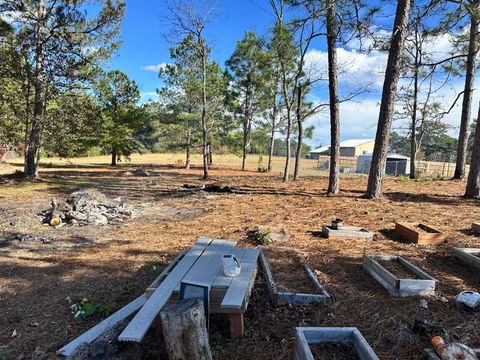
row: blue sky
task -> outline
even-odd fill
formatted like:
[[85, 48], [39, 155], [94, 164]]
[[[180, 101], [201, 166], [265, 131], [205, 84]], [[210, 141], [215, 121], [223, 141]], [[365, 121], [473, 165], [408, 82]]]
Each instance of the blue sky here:
[[[110, 62], [110, 68], [122, 70], [138, 83], [142, 94], [142, 102], [155, 98], [155, 91], [160, 85], [157, 71], [152, 71], [158, 64], [169, 62], [169, 45], [162, 35], [167, 29], [165, 18], [166, 12], [162, 5], [162, 0], [129, 0], [127, 4], [127, 12], [121, 29], [123, 44], [119, 52]], [[370, 92], [353, 102], [342, 103], [340, 108], [341, 124], [341, 140], [374, 138], [378, 117], [378, 108], [383, 80], [383, 72], [388, 54], [374, 50], [367, 54], [355, 52], [354, 46], [338, 48], [339, 63], [345, 70], [345, 74], [339, 76], [340, 92], [366, 82], [373, 84]], [[222, 66], [234, 50], [236, 41], [242, 38], [246, 30], [252, 30], [261, 35], [265, 35], [274, 21], [268, 0], [218, 0], [216, 20], [207, 27], [206, 35], [213, 49], [212, 58]], [[310, 145], [317, 146], [328, 144], [330, 140], [328, 111], [312, 117], [306, 125], [315, 125], [314, 139], [305, 141]], [[313, 45], [308, 60], [314, 66], [325, 69], [327, 59], [325, 39], [319, 38]], [[450, 103], [463, 88], [463, 79], [459, 78], [449, 89], [445, 89], [444, 99], [445, 103]], [[324, 102], [328, 101], [327, 82], [321, 82], [311, 95], [311, 100]], [[445, 120], [453, 126], [450, 133], [455, 136], [460, 116], [460, 106], [459, 103]], [[447, 52], [452, 48], [448, 38], [441, 38], [431, 47], [437, 50]], [[400, 123], [393, 126], [404, 127]], [[475, 105], [479, 99], [474, 99]], [[389, 17], [384, 21], [390, 21]]]
[[[125, 72], [139, 84], [143, 96], [142, 100], [146, 101], [159, 85], [159, 81], [156, 72], [143, 69], [147, 67], [169, 61], [169, 50], [170, 46], [162, 36], [166, 25], [163, 19], [165, 14], [161, 0], [136, 0], [127, 2], [127, 12], [121, 29], [122, 33], [123, 44], [118, 55], [111, 60], [110, 66]], [[235, 48], [235, 42], [241, 38], [246, 30], [250, 29], [260, 34], [265, 34], [273, 21], [272, 17], [260, 9], [265, 5], [257, 5], [257, 0], [225, 0], [218, 3], [216, 21], [209, 25], [206, 35], [213, 43], [213, 58], [223, 66]], [[258, 0], [259, 4], [266, 1]]]

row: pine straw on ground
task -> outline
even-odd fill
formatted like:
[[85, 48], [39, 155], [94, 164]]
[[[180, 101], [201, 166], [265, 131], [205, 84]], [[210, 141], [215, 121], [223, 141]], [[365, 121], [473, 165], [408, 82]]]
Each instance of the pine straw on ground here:
[[[79, 324], [74, 321], [66, 297], [76, 302], [85, 297], [91, 302], [117, 309], [139, 295], [179, 251], [188, 247], [201, 235], [238, 241], [240, 246], [252, 246], [245, 234], [257, 225], [282, 224], [291, 235], [287, 246], [296, 248], [335, 300], [331, 306], [273, 306], [269, 304], [264, 278], [259, 274], [246, 315], [246, 332], [243, 339], [232, 341], [211, 333], [216, 359], [292, 359], [295, 326], [357, 326], [381, 359], [422, 359], [421, 350], [429, 345], [429, 338], [411, 332], [411, 326], [417, 318], [434, 321], [448, 332], [451, 339], [480, 348], [480, 316], [452, 305], [455, 296], [462, 290], [480, 290], [480, 275], [457, 262], [451, 255], [451, 246], [480, 247], [480, 240], [469, 231], [470, 224], [480, 218], [479, 202], [461, 199], [465, 183], [453, 181], [402, 182], [395, 179], [386, 179], [383, 199], [373, 201], [361, 198], [367, 182], [365, 177], [342, 178], [342, 194], [334, 197], [324, 196], [328, 179], [316, 177], [286, 184], [269, 175], [214, 168], [210, 182], [242, 188], [242, 194], [208, 194], [178, 190], [186, 183], [200, 185], [200, 170], [184, 170], [152, 166], [148, 168], [152, 177], [136, 178], [125, 175], [126, 168], [115, 170], [100, 167], [80, 169], [58, 168], [45, 173], [43, 181], [49, 185], [41, 190], [23, 194], [16, 191], [22, 184], [17, 182], [1, 186], [5, 197], [0, 200], [0, 239], [17, 232], [51, 235], [57, 239], [51, 244], [34, 244], [29, 246], [5, 244], [0, 253], [0, 359], [38, 359], [53, 358], [56, 350], [100, 320], [97, 316]], [[95, 187], [109, 196], [124, 196], [131, 205], [142, 209], [144, 215], [123, 224], [100, 227], [85, 227], [57, 230], [36, 224], [29, 215], [49, 204], [51, 197], [67, 193], [79, 186]], [[419, 298], [393, 298], [361, 269], [364, 253], [402, 256], [440, 281], [438, 298], [428, 298], [429, 311], [419, 307]], [[395, 221], [425, 223], [446, 232], [447, 243], [437, 246], [417, 246], [402, 242], [393, 231]], [[373, 240], [354, 239], [332, 240], [320, 238], [321, 226], [336, 217], [342, 218], [346, 224], [364, 227], [377, 233]], [[440, 296], [449, 299], [448, 305], [441, 302]], [[7, 196], [10, 188], [15, 195]], [[149, 356], [156, 357], [153, 349]]]

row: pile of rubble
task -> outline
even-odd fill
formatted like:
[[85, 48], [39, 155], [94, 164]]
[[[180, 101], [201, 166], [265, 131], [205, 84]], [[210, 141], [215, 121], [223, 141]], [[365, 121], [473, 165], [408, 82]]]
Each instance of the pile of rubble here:
[[122, 202], [120, 198], [110, 200], [104, 195], [98, 192], [91, 190], [79, 190], [72, 193], [65, 201], [59, 202], [55, 199], [52, 200], [52, 205], [51, 209], [41, 214], [42, 222], [53, 226], [70, 225], [74, 226], [95, 225], [103, 225], [120, 223], [133, 217], [133, 211]]

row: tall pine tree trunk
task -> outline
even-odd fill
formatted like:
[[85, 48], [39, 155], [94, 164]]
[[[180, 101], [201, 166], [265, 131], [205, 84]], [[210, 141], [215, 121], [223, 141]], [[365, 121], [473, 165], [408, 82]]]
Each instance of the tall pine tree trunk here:
[[208, 139], [208, 134], [206, 114], [207, 100], [207, 96], [206, 92], [207, 86], [207, 59], [206, 46], [203, 45], [203, 40], [200, 40], [202, 48], [202, 52], [201, 56], [202, 58], [202, 110], [201, 114], [202, 132], [203, 163], [203, 171], [204, 169], [203, 179], [208, 179], [208, 173], [209, 163], [208, 156], [209, 158]]
[[34, 112], [29, 136], [27, 144], [26, 156], [25, 173], [26, 177], [32, 178], [37, 176], [37, 164], [36, 159], [40, 144], [40, 140], [44, 116], [44, 94], [45, 90], [44, 63], [44, 57], [42, 39], [42, 24], [45, 11], [45, 4], [44, 0], [38, 0], [37, 17], [38, 15], [36, 31], [35, 68], [34, 91]]
[[242, 170], [246, 170], [246, 166], [247, 154], [249, 146], [249, 140], [251, 125], [250, 102], [250, 95], [249, 97], [250, 92], [247, 87], [246, 93], [244, 114], [243, 127], [243, 135], [242, 158]]
[[365, 196], [368, 198], [379, 198], [382, 194], [382, 183], [385, 169], [385, 165], [392, 122], [398, 82], [400, 74], [405, 38], [408, 31], [408, 21], [411, 4], [411, 0], [399, 0], [397, 4], [396, 14], [385, 75], [377, 129], [374, 149], [368, 181], [368, 186]]
[[303, 126], [302, 111], [301, 113], [302, 107], [302, 85], [298, 83], [297, 96], [297, 103], [296, 114], [298, 131], [297, 142], [297, 148], [295, 160], [294, 173], [294, 180], [299, 180], [299, 170], [300, 162], [302, 151], [301, 151], [303, 144]]
[[480, 103], [479, 106], [479, 110], [476, 123], [475, 135], [474, 140], [471, 159], [470, 168], [464, 197], [468, 198], [472, 198], [480, 196], [479, 195], [480, 181], [479, 183], [480, 169]]
[[468, 143], [468, 134], [471, 111], [472, 96], [474, 83], [475, 74], [476, 58], [478, 51], [478, 16], [480, 0], [474, 0], [471, 2], [472, 8], [470, 11], [471, 22], [470, 26], [469, 45], [466, 66], [465, 82], [463, 98], [461, 119], [458, 142], [456, 165], [454, 176], [454, 179], [463, 179], [465, 176], [466, 156]]
[[113, 148], [112, 147], [111, 156], [111, 166], [117, 166], [117, 153], [115, 149]]
[[330, 162], [329, 183], [327, 193], [331, 195], [339, 193], [340, 152], [340, 120], [339, 105], [338, 84], [338, 80], [337, 76], [338, 72], [337, 60], [336, 43], [335, 8], [335, 0], [327, 0], [327, 34], [328, 56], [329, 93], [330, 107], [331, 144], [330, 151]]
[[276, 90], [274, 96], [273, 101], [274, 99], [272, 114], [272, 124], [271, 131], [270, 146], [269, 151], [268, 166], [267, 168], [268, 172], [272, 172], [272, 160], [274, 152], [275, 138], [276, 121], [277, 115], [277, 93]]
[[186, 151], [186, 156], [185, 169], [190, 169], [191, 157], [190, 153], [191, 147], [191, 131], [189, 127], [188, 130], [187, 134]]
[[[419, 50], [417, 45], [415, 50], [414, 69], [414, 84], [413, 101], [411, 119], [411, 128], [410, 151], [410, 178], [415, 180], [416, 176], [416, 171], [417, 149], [418, 146], [417, 141], [417, 119], [418, 97], [418, 88], [419, 66], [418, 58], [419, 56]], [[416, 40], [418, 35], [418, 31], [416, 28], [415, 34]]]
[[285, 163], [283, 181], [288, 183], [289, 179], [290, 166], [291, 150], [291, 129], [292, 125], [291, 112], [291, 108], [287, 106], [287, 130], [285, 144], [286, 142], [286, 159]]

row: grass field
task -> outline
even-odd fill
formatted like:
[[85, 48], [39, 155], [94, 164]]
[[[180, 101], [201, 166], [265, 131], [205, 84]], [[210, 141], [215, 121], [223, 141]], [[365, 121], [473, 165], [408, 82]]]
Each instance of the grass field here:
[[[121, 166], [130, 165], [185, 165], [185, 157], [183, 153], [163, 153], [161, 154], [133, 154], [129, 160], [124, 160], [118, 164]], [[50, 165], [63, 165], [68, 166], [83, 165], [91, 165], [104, 166], [110, 164], [110, 155], [106, 156], [85, 157], [68, 159], [60, 158], [46, 158], [41, 160], [41, 166], [45, 172]], [[214, 166], [218, 166], [230, 168], [241, 168], [241, 157], [231, 154], [225, 155], [214, 155]], [[302, 159], [300, 165], [300, 175], [305, 176], [326, 175], [326, 172], [316, 168], [317, 164], [317, 160], [306, 159]], [[247, 169], [256, 172], [260, 164], [265, 169], [268, 163], [268, 156], [252, 155], [247, 157]], [[10, 159], [7, 164], [0, 164], [0, 175], [22, 169], [22, 158]], [[277, 174], [283, 174], [285, 163], [285, 157], [274, 157], [272, 161], [273, 172]], [[194, 154], [191, 161], [193, 166], [202, 166], [202, 156], [199, 154]], [[293, 174], [294, 160], [292, 159], [290, 168]]]

